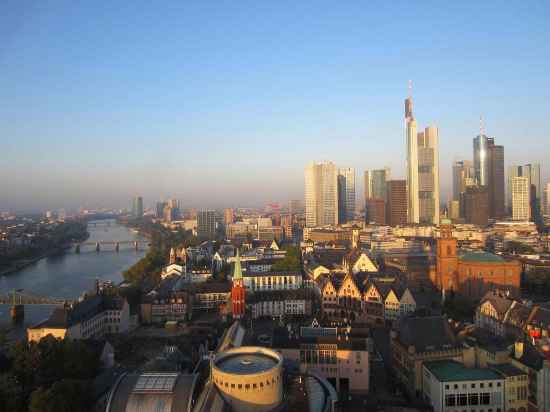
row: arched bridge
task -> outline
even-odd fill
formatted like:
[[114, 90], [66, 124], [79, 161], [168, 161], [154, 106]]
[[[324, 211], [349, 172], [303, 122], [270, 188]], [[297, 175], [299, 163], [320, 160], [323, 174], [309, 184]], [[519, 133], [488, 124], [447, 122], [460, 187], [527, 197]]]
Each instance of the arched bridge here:
[[130, 241], [109, 241], [87, 242], [77, 243], [75, 246], [75, 252], [80, 254], [82, 247], [91, 247], [97, 252], [107, 249], [112, 250], [119, 252], [121, 246], [126, 246], [130, 245], [134, 249], [139, 251], [140, 247], [147, 246], [150, 244], [149, 241], [143, 240], [132, 240]]

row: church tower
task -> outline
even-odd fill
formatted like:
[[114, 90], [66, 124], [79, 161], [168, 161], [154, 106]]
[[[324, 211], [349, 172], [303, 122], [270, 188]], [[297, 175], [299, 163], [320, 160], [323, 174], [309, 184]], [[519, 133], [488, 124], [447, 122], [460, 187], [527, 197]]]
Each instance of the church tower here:
[[457, 239], [452, 236], [452, 225], [449, 219], [443, 219], [440, 226], [440, 235], [437, 241], [437, 273], [435, 285], [438, 289], [448, 291], [458, 289], [457, 278], [458, 265], [457, 246]]
[[232, 280], [233, 283], [231, 293], [232, 310], [233, 318], [239, 319], [243, 317], [245, 312], [245, 288], [243, 282], [241, 265], [239, 251], [237, 248], [236, 258]]

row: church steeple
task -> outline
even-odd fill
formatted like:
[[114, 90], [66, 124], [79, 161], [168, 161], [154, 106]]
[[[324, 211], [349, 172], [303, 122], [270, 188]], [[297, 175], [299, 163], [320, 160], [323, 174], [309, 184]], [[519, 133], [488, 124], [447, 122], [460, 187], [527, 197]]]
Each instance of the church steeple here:
[[237, 249], [236, 255], [236, 259], [234, 267], [233, 276], [233, 282], [235, 283], [236, 280], [242, 280], [242, 270], [241, 266], [239, 250]]
[[242, 270], [241, 265], [240, 259], [239, 250], [237, 249], [236, 257], [233, 274], [233, 283], [231, 292], [232, 314], [235, 319], [239, 319], [243, 317], [245, 313], [245, 288], [243, 282]]

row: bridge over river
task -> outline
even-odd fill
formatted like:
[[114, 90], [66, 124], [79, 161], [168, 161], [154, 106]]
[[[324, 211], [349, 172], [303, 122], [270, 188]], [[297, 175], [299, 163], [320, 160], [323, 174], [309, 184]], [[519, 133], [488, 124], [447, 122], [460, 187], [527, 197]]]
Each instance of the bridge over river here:
[[96, 250], [94, 251], [99, 252], [102, 250], [113, 250], [119, 252], [121, 246], [131, 246], [135, 251], [140, 250], [140, 247], [146, 246], [150, 246], [149, 241], [145, 240], [126, 240], [120, 241], [114, 240], [102, 241], [100, 240], [95, 242], [83, 242], [75, 244], [75, 253], [81, 253], [83, 248], [87, 247], [91, 250]]

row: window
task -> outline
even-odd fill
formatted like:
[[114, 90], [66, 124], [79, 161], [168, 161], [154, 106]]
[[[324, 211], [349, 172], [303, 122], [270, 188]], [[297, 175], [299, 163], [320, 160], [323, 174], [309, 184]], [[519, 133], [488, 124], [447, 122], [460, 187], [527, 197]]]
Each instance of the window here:
[[245, 384], [245, 388], [246, 390], [250, 389], [250, 384]]
[[475, 388], [476, 387], [475, 383], [472, 383], [471, 386], [471, 388]]
[[445, 389], [448, 390], [449, 389], [449, 385], [445, 385]]
[[484, 388], [484, 383], [480, 383], [480, 388]]
[[458, 389], [458, 385], [456, 384], [454, 384], [454, 389]]
[[479, 400], [478, 395], [477, 393], [472, 393], [474, 394], [469, 394], [468, 397], [469, 405], [477, 405], [479, 404]]
[[483, 405], [489, 405], [490, 403], [490, 394], [488, 393], [481, 393], [480, 396], [480, 404]]
[[456, 398], [454, 394], [450, 395], [446, 395], [445, 400], [445, 405], [448, 406], [455, 406], [456, 404]]
[[[493, 383], [491, 382], [490, 381], [488, 385], [491, 389], [493, 387]], [[482, 385], [481, 387], [483, 387]]]
[[457, 402], [459, 406], [466, 406], [467, 404], [467, 394], [460, 394], [456, 397], [458, 398], [458, 402]]
[[238, 389], [242, 389], [242, 384], [238, 384]]

